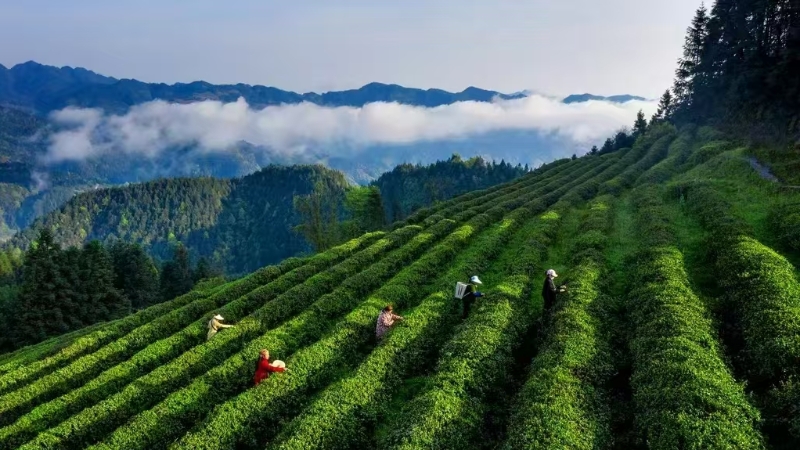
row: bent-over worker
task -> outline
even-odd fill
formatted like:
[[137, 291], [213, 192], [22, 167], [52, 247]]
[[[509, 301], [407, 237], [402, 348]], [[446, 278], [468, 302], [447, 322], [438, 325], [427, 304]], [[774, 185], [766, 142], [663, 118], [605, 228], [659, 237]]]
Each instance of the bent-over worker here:
[[212, 317], [209, 321], [207, 326], [209, 330], [207, 336], [207, 340], [211, 339], [220, 329], [233, 327], [233, 325], [224, 324], [220, 321], [224, 320], [223, 316], [217, 314]]
[[263, 380], [269, 378], [271, 372], [285, 372], [287, 368], [271, 365], [269, 359], [270, 355], [267, 349], [260, 350], [258, 361], [257, 360], [256, 367], [254, 378], [254, 383], [257, 387]]
[[404, 318], [393, 313], [393, 306], [390, 304], [383, 308], [378, 317], [376, 327], [376, 337], [378, 341], [382, 340], [385, 335], [394, 325], [395, 321], [402, 321]]

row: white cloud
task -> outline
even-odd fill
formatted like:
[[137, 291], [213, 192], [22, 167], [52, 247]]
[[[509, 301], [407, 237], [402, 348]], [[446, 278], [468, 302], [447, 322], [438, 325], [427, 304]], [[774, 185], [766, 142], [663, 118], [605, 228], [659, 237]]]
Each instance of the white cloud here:
[[50, 138], [50, 146], [46, 158], [50, 162], [85, 159], [111, 152], [120, 152], [152, 158], [171, 148], [193, 146], [203, 152], [224, 152], [239, 141], [245, 141], [286, 154], [302, 152], [309, 147], [337, 149], [342, 154], [381, 144], [404, 144], [465, 138], [476, 135], [500, 130], [532, 130], [561, 135], [576, 143], [585, 144], [598, 143], [618, 129], [632, 124], [638, 110], [642, 109], [648, 117], [656, 108], [653, 102], [630, 102], [623, 104], [594, 101], [583, 103], [564, 104], [557, 100], [538, 95], [534, 95], [521, 99], [487, 103], [477, 102], [463, 102], [431, 108], [418, 107], [393, 103], [370, 103], [361, 108], [347, 107], [324, 107], [309, 103], [273, 106], [259, 110], [251, 109], [244, 99], [231, 103], [212, 101], [183, 104], [154, 101], [134, 106], [126, 115], [108, 115], [99, 110], [70, 108], [55, 112], [50, 117], [59, 129]]

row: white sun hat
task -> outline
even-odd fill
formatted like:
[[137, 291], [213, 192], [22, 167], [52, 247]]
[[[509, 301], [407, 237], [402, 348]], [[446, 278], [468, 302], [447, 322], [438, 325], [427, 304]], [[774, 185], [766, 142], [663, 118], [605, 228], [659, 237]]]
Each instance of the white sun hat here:
[[546, 273], [547, 276], [552, 276], [553, 278], [558, 277], [557, 273], [552, 269], [548, 269]]
[[481, 284], [483, 283], [479, 280], [478, 276], [473, 276], [470, 278], [470, 282], [473, 283], [477, 284]]
[[219, 314], [218, 314], [214, 316], [214, 319], [219, 320], [224, 320], [223, 316], [222, 316]]

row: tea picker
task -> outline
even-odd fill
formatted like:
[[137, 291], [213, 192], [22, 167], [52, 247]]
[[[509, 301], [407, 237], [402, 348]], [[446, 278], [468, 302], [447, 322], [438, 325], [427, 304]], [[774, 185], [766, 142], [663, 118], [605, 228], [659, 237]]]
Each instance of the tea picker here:
[[476, 298], [484, 296], [482, 292], [477, 291], [477, 285], [483, 284], [482, 283], [477, 275], [471, 277], [468, 284], [457, 281], [455, 291], [455, 298], [462, 300], [462, 319], [467, 317]]

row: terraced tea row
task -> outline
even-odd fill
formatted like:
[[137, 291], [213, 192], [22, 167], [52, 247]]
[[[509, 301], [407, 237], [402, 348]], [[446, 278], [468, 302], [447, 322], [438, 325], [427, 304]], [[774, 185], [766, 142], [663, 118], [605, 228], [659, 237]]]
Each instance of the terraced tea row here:
[[[48, 420], [42, 421], [40, 417], [36, 417], [36, 413], [32, 416], [33, 420], [25, 420], [19, 421], [23, 424], [39, 424], [34, 426], [28, 425], [21, 427], [28, 430], [31, 433], [37, 429], [42, 427], [46, 424], [53, 423]], [[60, 412], [64, 410], [57, 407], [49, 409], [50, 413], [49, 412], [52, 421], [58, 421], [61, 416], [56, 411]], [[65, 427], [69, 426], [70, 431], [76, 429], [73, 425], [78, 418], [76, 417], [70, 419], [70, 423], [65, 425]], [[510, 205], [514, 203], [519, 203], [519, 200], [511, 199], [506, 202]], [[108, 405], [101, 403], [97, 409], [101, 409]], [[96, 416], [89, 422], [96, 422], [97, 420]], [[96, 397], [88, 396], [86, 398], [91, 398], [93, 402]], [[92, 415], [91, 410], [86, 414], [90, 417]], [[42, 409], [46, 410], [49, 408], [44, 408]], [[116, 409], [113, 407], [112, 411]], [[175, 370], [179, 370], [176, 367]], [[109, 388], [112, 390], [115, 388]], [[121, 404], [123, 402], [117, 402]]]
[[[123, 319], [0, 358], [0, 448], [42, 449], [265, 448], [297, 449], [376, 448], [611, 448], [630, 444], [650, 448], [760, 448], [800, 436], [800, 420], [793, 406], [800, 397], [797, 381], [800, 291], [789, 245], [776, 252], [757, 239], [768, 228], [750, 226], [726, 197], [726, 172], [713, 172], [736, 150], [709, 131], [654, 125], [630, 148], [604, 155], [561, 161], [506, 185], [470, 193], [419, 211], [387, 232], [372, 233], [310, 258], [292, 259], [223, 285], [210, 284], [183, 297]], [[544, 317], [538, 292], [546, 260], [569, 274], [569, 289]], [[462, 320], [452, 284], [477, 272], [486, 283], [485, 294]], [[274, 375], [252, 388], [253, 360], [262, 347], [287, 364], [288, 373]], [[375, 319], [388, 302], [406, 318], [380, 342], [375, 341]], [[235, 325], [206, 340], [206, 320], [217, 311]], [[743, 338], [742, 351], [718, 341], [718, 326], [735, 327]], [[735, 323], [720, 323], [711, 318], [717, 304], [731, 312]], [[715, 273], [691, 278], [687, 269], [707, 261]], [[715, 286], [695, 285], [713, 278]], [[717, 289], [725, 296], [709, 300]], [[705, 258], [699, 244], [711, 250]]]

